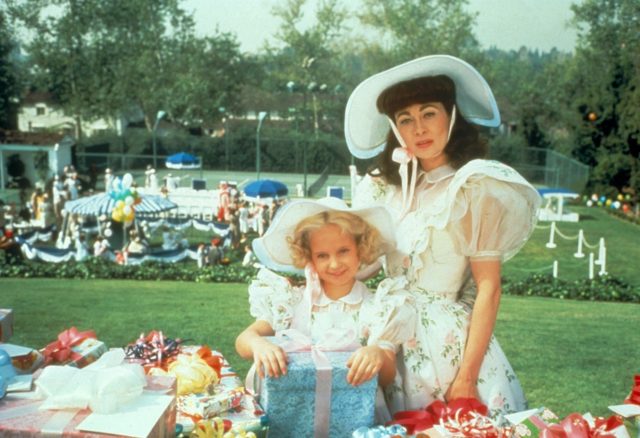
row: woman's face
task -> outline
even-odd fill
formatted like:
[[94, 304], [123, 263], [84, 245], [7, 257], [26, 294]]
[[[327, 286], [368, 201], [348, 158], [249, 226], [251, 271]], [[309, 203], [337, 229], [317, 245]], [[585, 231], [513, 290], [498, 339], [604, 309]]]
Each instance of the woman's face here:
[[450, 118], [443, 105], [437, 101], [420, 104], [414, 104], [402, 109], [395, 114], [395, 120], [396, 126], [409, 151], [413, 153], [420, 163], [424, 171], [428, 171], [447, 163], [448, 159], [444, 153], [448, 135]]

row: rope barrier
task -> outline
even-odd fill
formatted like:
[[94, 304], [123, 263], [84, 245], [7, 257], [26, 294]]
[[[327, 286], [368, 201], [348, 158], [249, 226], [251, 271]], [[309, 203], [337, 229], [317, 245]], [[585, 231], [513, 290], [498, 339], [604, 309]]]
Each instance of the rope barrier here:
[[[552, 226], [550, 225], [545, 226], [537, 224], [536, 224], [535, 227], [535, 229], [548, 229]], [[554, 223], [553, 221], [552, 223]]]
[[[592, 250], [598, 247], [598, 259], [594, 261], [594, 254], [591, 252], [589, 256], [589, 278], [592, 279], [594, 274], [594, 265], [600, 265], [600, 270], [597, 275], [606, 275], [606, 248], [604, 238], [601, 237], [598, 244], [590, 244], [584, 236], [584, 232], [581, 228], [576, 236], [568, 236], [558, 230], [556, 223], [554, 221], [549, 225], [550, 233], [549, 240], [545, 246], [551, 249], [558, 247], [555, 243], [555, 234], [566, 240], [578, 240], [577, 250], [574, 254], [574, 258], [584, 258], [583, 245]], [[557, 278], [558, 261], [554, 261], [553, 269], [554, 271], [554, 277]], [[538, 271], [543, 269], [534, 269], [531, 271]]]

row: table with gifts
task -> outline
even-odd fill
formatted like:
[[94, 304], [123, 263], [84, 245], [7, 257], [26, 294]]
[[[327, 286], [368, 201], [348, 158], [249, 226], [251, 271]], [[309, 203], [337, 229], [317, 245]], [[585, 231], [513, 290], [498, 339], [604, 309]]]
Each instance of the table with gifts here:
[[260, 379], [251, 372], [247, 380], [248, 388], [230, 366], [223, 354], [205, 345], [187, 345], [180, 338], [167, 336], [159, 330], [132, 336], [130, 343], [122, 348], [109, 348], [94, 331], [70, 327], [52, 338], [51, 342], [38, 348], [9, 344], [13, 328], [12, 309], [0, 309], [0, 436], [31, 437], [53, 436], [74, 437], [175, 437], [213, 438], [304, 437], [311, 436], [368, 438], [387, 437], [462, 437], [627, 438], [633, 421], [640, 418], [640, 376], [636, 376], [629, 397], [620, 404], [608, 407], [615, 413], [607, 418], [575, 413], [560, 419], [548, 409], [542, 407], [497, 418], [490, 418], [486, 406], [474, 399], [456, 400], [448, 404], [436, 402], [419, 410], [396, 413], [389, 424], [377, 425], [374, 419], [377, 385], [375, 378], [355, 388], [346, 382], [346, 361], [352, 351], [339, 345], [313, 345], [309, 339], [292, 348], [281, 338], [271, 339], [286, 349], [289, 362], [287, 376]]

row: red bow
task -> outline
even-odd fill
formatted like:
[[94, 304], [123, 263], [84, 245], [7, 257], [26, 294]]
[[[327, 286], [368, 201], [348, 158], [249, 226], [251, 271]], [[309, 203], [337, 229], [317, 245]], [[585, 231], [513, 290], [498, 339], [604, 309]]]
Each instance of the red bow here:
[[596, 418], [594, 427], [592, 429], [582, 415], [575, 413], [571, 413], [557, 424], [544, 425], [539, 435], [540, 438], [599, 438], [614, 437], [612, 431], [623, 424], [622, 418], [615, 416], [611, 416], [605, 419], [601, 417]]
[[625, 399], [624, 403], [631, 404], [640, 405], [640, 374], [634, 376], [634, 385], [628, 398], [626, 399]]
[[96, 333], [92, 330], [79, 332], [76, 327], [72, 327], [58, 334], [57, 340], [47, 345], [43, 350], [43, 354], [45, 358], [45, 365], [52, 363], [64, 363], [73, 354], [72, 347], [77, 345], [86, 339], [96, 339]]
[[441, 421], [456, 419], [461, 422], [469, 421], [473, 414], [485, 416], [488, 414], [488, 407], [474, 398], [460, 398], [451, 401], [447, 404], [439, 400], [433, 402], [422, 410], [406, 411], [402, 411], [398, 412], [393, 416], [393, 420], [386, 424], [399, 424], [406, 428], [408, 434], [413, 434], [417, 431], [422, 431], [430, 428]]

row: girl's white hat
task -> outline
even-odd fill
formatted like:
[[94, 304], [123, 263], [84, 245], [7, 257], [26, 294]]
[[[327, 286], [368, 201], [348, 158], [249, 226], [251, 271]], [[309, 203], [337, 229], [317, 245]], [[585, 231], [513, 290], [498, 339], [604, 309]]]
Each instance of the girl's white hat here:
[[302, 269], [296, 268], [293, 264], [287, 239], [293, 236], [296, 226], [305, 218], [327, 211], [336, 211], [347, 212], [358, 216], [379, 231], [382, 239], [382, 252], [386, 253], [394, 249], [396, 244], [392, 218], [386, 208], [382, 206], [354, 209], [350, 208], [343, 200], [333, 197], [327, 197], [316, 200], [298, 200], [289, 202], [282, 207], [263, 236], [253, 240], [252, 246], [256, 257], [268, 268], [279, 271], [303, 273]]
[[433, 55], [418, 58], [374, 75], [360, 83], [353, 91], [347, 103], [345, 113], [345, 138], [350, 151], [355, 157], [363, 159], [374, 157], [382, 151], [386, 144], [386, 136], [389, 130], [389, 122], [387, 116], [379, 113], [376, 104], [378, 97], [384, 90], [397, 83], [425, 76], [446, 75], [454, 81], [456, 88], [456, 108], [469, 122], [484, 126], [495, 127], [500, 126], [500, 116], [496, 101], [487, 82], [475, 68], [461, 59], [447, 55]]

